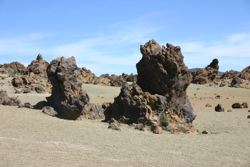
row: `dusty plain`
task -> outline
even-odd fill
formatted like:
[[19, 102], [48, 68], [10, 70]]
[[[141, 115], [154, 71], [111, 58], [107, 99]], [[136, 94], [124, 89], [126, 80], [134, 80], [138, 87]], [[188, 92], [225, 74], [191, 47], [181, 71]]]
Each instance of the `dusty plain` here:
[[[167, 132], [157, 135], [149, 131], [144, 132], [137, 130], [130, 126], [122, 124], [121, 131], [115, 131], [107, 128], [109, 124], [98, 121], [85, 120], [77, 121], [64, 120], [49, 116], [44, 114], [39, 110], [6, 106], [0, 105], [0, 167], [80, 167], [111, 166], [138, 167], [145, 166], [150, 167], [154, 166], [159, 167], [165, 166], [178, 167], [185, 167], [189, 166], [196, 167], [223, 167], [250, 167], [250, 119], [246, 119], [249, 114], [248, 109], [232, 109], [231, 106], [234, 102], [246, 102], [250, 105], [250, 89], [222, 87], [216, 87], [205, 85], [190, 85], [188, 89], [188, 94], [197, 116], [194, 122], [194, 126], [201, 132], [205, 129], [209, 134], [200, 134], [196, 135], [188, 134], [171, 134]], [[120, 88], [85, 84], [83, 87], [88, 93], [93, 103], [112, 102], [114, 97], [119, 94]], [[50, 94], [38, 94], [34, 93], [24, 94], [15, 94], [8, 78], [0, 81], [0, 89], [8, 92], [9, 96], [18, 96], [22, 102], [29, 102], [33, 104], [45, 99]], [[214, 107], [219, 103], [225, 107], [225, 112], [215, 112]], [[212, 107], [205, 107], [206, 104], [211, 104]], [[227, 112], [230, 108], [233, 112]], [[215, 97], [220, 94], [220, 98]]]

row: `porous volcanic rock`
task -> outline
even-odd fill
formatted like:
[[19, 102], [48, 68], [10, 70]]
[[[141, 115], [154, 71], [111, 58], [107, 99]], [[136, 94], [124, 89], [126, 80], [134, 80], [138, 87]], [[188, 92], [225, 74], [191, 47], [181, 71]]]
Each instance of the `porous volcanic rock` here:
[[42, 77], [46, 77], [47, 79], [47, 73], [46, 71], [49, 64], [48, 62], [44, 60], [41, 54], [37, 54], [39, 55], [37, 56], [36, 60], [32, 61], [30, 65], [29, 64], [27, 68], [29, 72], [30, 74], [31, 72]]
[[35, 74], [31, 72], [27, 75], [23, 75], [14, 77], [12, 80], [12, 85], [15, 87], [16, 93], [24, 93], [28, 91], [29, 92], [34, 91], [38, 93], [50, 93], [51, 89], [51, 85], [48, 81], [47, 77], [43, 77]]
[[218, 73], [219, 65], [218, 66], [219, 62], [218, 59], [213, 59], [212, 61], [206, 68], [198, 70], [192, 73], [193, 77], [193, 81], [191, 82], [198, 84], [204, 84], [214, 81], [214, 80], [216, 77]]
[[76, 119], [80, 116], [83, 109], [86, 104], [89, 103], [89, 97], [86, 92], [83, 91], [81, 87], [82, 85], [77, 79], [80, 74], [77, 66], [74, 57], [67, 58], [61, 57], [59, 57], [51, 62], [48, 67], [47, 71], [48, 77], [52, 85], [52, 92], [51, 96], [46, 98], [48, 102], [58, 113], [60, 118], [61, 117], [67, 119], [75, 120]]
[[221, 77], [220, 79], [232, 79], [238, 76], [238, 72], [234, 70], [229, 70], [231, 71], [226, 71]]
[[219, 103], [216, 107], [215, 105], [215, 111], [218, 112], [224, 112], [225, 111], [224, 107], [220, 104]]
[[240, 72], [239, 77], [245, 80], [246, 80], [250, 81], [250, 66], [247, 67]]
[[[166, 129], [168, 129], [163, 126], [176, 127], [172, 124], [178, 124], [182, 126], [191, 127], [190, 125], [195, 118], [192, 107], [186, 94], [186, 90], [192, 79], [191, 75], [184, 63], [180, 47], [169, 44], [165, 46], [161, 46], [153, 40], [151, 40], [141, 47], [142, 58], [136, 65], [138, 74], [137, 78], [137, 82], [130, 85], [126, 84], [122, 86], [119, 96], [115, 98], [114, 103], [109, 106], [105, 111], [105, 118], [107, 122], [114, 119], [124, 123], [132, 124], [133, 123], [141, 123], [153, 127], [151, 128], [160, 126]], [[177, 117], [176, 122], [171, 119], [175, 117]], [[165, 123], [161, 121], [165, 119]]]
[[15, 61], [16, 62], [10, 62], [12, 63], [0, 65], [0, 69], [2, 69], [1, 71], [7, 72], [10, 76], [15, 76], [17, 74], [27, 74], [28, 70], [27, 69], [24, 65], [20, 63]]
[[90, 72], [92, 71], [86, 68], [81, 68], [80, 71], [81, 75], [79, 76], [79, 80], [83, 83], [90, 84], [94, 84], [97, 77], [96, 77], [94, 73]]

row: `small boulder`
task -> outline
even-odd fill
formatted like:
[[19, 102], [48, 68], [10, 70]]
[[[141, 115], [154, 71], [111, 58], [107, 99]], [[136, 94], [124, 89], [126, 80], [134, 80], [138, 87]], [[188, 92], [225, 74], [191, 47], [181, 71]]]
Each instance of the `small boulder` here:
[[202, 134], [208, 134], [208, 131], [204, 130], [203, 129]]
[[237, 102], [237, 103], [232, 104], [232, 108], [237, 109], [242, 108], [242, 105], [241, 104]]
[[224, 107], [220, 104], [219, 104], [215, 107], [215, 111], [218, 112], [224, 112]]

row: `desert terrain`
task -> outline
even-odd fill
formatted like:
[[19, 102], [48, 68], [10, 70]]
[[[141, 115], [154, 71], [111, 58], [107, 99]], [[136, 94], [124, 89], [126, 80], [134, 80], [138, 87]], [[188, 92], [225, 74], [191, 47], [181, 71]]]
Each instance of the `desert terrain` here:
[[[250, 166], [250, 119], [246, 119], [249, 114], [248, 109], [232, 109], [231, 105], [235, 102], [245, 102], [250, 103], [250, 89], [223, 87], [191, 84], [188, 88], [187, 92], [195, 112], [197, 116], [193, 123], [195, 128], [201, 132], [205, 130], [209, 134], [171, 134], [165, 130], [160, 136], [149, 131], [143, 131], [135, 130], [134, 127], [122, 124], [120, 131], [115, 131], [107, 128], [109, 124], [96, 120], [90, 120], [70, 121], [48, 116], [39, 110], [0, 105], [0, 167], [17, 167], [21, 166], [30, 167], [58, 167], [109, 166], [149, 166], [177, 166], [181, 167], [192, 166], [207, 166], [247, 167]], [[120, 91], [120, 87], [113, 87], [87, 84], [83, 84], [83, 89], [87, 91], [92, 103], [113, 102], [114, 97], [118, 95]], [[14, 90], [10, 83], [11, 78], [7, 78], [1, 81], [0, 89], [8, 92], [9, 96], [14, 97], [18, 96], [23, 103], [28, 102], [34, 104], [45, 99], [50, 94], [38, 94], [34, 93], [20, 94], [14, 94]], [[215, 112], [214, 107], [219, 103], [224, 106], [226, 112]], [[205, 107], [208, 103], [213, 107]], [[227, 112], [230, 108], [232, 112]]]

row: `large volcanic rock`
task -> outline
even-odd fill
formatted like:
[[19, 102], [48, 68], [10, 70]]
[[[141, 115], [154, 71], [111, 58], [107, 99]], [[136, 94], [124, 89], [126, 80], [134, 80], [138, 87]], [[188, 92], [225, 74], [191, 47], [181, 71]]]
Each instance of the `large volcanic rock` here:
[[27, 68], [30, 73], [31, 73], [31, 72], [42, 77], [47, 77], [47, 73], [46, 71], [49, 64], [48, 62], [44, 60], [41, 54], [38, 54], [37, 58], [35, 59], [37, 60], [32, 61], [30, 65], [29, 64]]
[[220, 79], [223, 79], [221, 80], [226, 79], [232, 79], [238, 76], [238, 72], [234, 70], [229, 70], [231, 71], [226, 71], [221, 77]]
[[241, 71], [239, 77], [245, 80], [246, 80], [250, 81], [250, 66], [247, 67]]
[[[107, 121], [115, 119], [121, 122], [129, 123], [140, 123], [154, 127], [162, 126], [166, 129], [177, 131], [180, 130], [179, 125], [181, 125], [181, 131], [189, 131], [192, 127], [191, 123], [195, 118], [192, 107], [186, 94], [186, 90], [192, 79], [192, 77], [184, 63], [180, 47], [178, 47], [168, 44], [162, 47], [153, 40], [151, 40], [141, 47], [142, 59], [136, 64], [138, 75], [137, 79], [137, 84], [135, 83], [131, 85], [124, 85], [121, 89], [119, 96], [115, 98], [114, 102], [105, 112], [105, 117]], [[174, 126], [178, 124], [178, 127]]]
[[206, 68], [198, 70], [192, 73], [193, 75], [193, 81], [191, 82], [198, 84], [204, 84], [214, 81], [214, 80], [218, 74], [219, 67], [219, 63], [218, 59], [213, 59], [212, 61]]
[[78, 78], [82, 75], [79, 68], [77, 66], [74, 57], [67, 58], [61, 57], [52, 61], [49, 65], [47, 71], [48, 77], [52, 85], [52, 95], [49, 97], [47, 97], [48, 105], [52, 106], [57, 112], [59, 117], [72, 120], [84, 118], [91, 119], [99, 119], [104, 117], [103, 110], [102, 106], [97, 105], [89, 103], [89, 97], [86, 92], [82, 90], [82, 84]]
[[48, 82], [47, 71], [46, 71], [48, 67], [49, 63], [43, 59], [42, 55], [40, 54], [39, 54], [36, 59], [37, 60], [32, 61], [28, 67], [27, 66], [28, 73], [24, 75], [20, 75], [16, 76], [12, 79], [12, 85], [15, 87], [16, 93], [28, 93], [33, 91], [39, 93], [50, 93], [51, 91], [51, 84]]
[[93, 84], [95, 81], [97, 77], [96, 77], [94, 73], [91, 72], [91, 70], [85, 68], [81, 68], [80, 71], [81, 75], [79, 76], [79, 80], [83, 83], [89, 84]]
[[66, 58], [62, 57], [56, 59], [51, 62], [47, 70], [48, 77], [52, 85], [52, 95], [46, 99], [48, 100], [48, 101], [52, 106], [58, 112], [60, 117], [67, 119], [76, 119], [80, 116], [82, 111], [87, 103], [89, 103], [89, 97], [86, 92], [82, 91], [81, 85], [82, 85], [77, 79], [80, 74], [77, 66], [74, 57]]

